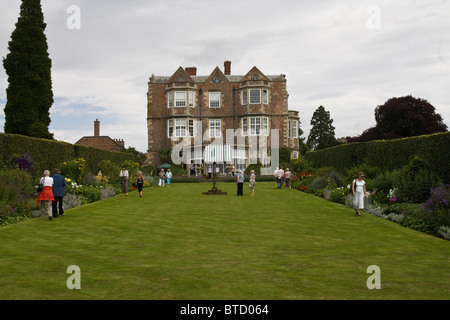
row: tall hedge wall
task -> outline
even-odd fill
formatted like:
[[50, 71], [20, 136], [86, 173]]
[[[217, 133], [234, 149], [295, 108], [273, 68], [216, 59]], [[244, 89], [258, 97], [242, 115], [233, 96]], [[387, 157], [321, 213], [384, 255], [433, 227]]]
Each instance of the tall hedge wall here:
[[332, 166], [339, 170], [348, 169], [363, 163], [381, 168], [385, 170], [399, 169], [408, 164], [414, 156], [418, 156], [427, 161], [435, 172], [446, 182], [450, 182], [450, 132], [392, 140], [371, 141], [371, 142], [345, 144], [322, 150], [309, 152], [306, 153], [306, 159], [311, 162], [317, 167]]
[[42, 175], [42, 172], [47, 169], [51, 171], [65, 161], [83, 157], [86, 161], [87, 172], [97, 173], [98, 168], [97, 166], [100, 161], [104, 159], [120, 165], [126, 160], [134, 160], [133, 154], [115, 152], [77, 145], [73, 145], [69, 143], [52, 140], [33, 138], [21, 135], [0, 133], [0, 164], [5, 164], [11, 162], [13, 154], [29, 154], [34, 163], [34, 170], [38, 175]]

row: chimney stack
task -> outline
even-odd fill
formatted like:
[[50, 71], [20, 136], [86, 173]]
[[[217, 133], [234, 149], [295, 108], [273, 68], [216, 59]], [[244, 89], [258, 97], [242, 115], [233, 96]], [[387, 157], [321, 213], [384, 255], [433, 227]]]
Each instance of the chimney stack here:
[[225, 61], [224, 64], [224, 74], [226, 75], [230, 75], [231, 73], [231, 61]]
[[190, 76], [196, 76], [197, 74], [197, 68], [195, 67], [186, 67], [185, 70]]
[[100, 122], [97, 118], [95, 122], [94, 120], [94, 136], [96, 137], [100, 136]]

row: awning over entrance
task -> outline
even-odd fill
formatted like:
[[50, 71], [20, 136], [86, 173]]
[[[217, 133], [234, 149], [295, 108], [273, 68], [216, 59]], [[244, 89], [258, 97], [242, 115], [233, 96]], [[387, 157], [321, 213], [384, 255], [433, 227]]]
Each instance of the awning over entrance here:
[[231, 162], [232, 160], [232, 150], [231, 145], [218, 145], [210, 144], [212, 145], [207, 145], [205, 146], [204, 155], [204, 161], [207, 163], [212, 163]]

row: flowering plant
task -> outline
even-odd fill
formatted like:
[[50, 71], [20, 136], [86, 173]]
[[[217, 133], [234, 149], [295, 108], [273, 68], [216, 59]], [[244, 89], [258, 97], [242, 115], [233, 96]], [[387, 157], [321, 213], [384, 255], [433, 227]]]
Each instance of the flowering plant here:
[[21, 154], [13, 156], [13, 160], [18, 166], [20, 170], [27, 171], [31, 170], [34, 164], [30, 156], [30, 154], [22, 154], [21, 152]]
[[62, 174], [70, 179], [71, 179], [75, 180], [78, 184], [82, 180], [85, 174], [86, 166], [86, 160], [82, 158], [78, 158], [78, 159], [71, 160], [69, 161], [65, 161], [60, 167]]

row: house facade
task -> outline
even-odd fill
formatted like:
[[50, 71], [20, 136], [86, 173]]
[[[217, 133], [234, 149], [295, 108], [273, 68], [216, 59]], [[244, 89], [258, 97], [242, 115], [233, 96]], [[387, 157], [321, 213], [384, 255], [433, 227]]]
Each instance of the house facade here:
[[290, 148], [292, 159], [299, 156], [299, 141], [298, 137], [299, 119], [298, 111], [288, 110], [288, 95], [285, 75], [265, 75], [255, 66], [246, 75], [231, 75], [231, 61], [225, 61], [223, 71], [217, 67], [208, 75], [198, 76], [196, 67], [179, 68], [170, 76], [151, 76], [148, 83], [148, 100], [147, 111], [149, 164], [156, 166], [162, 163], [158, 155], [159, 150], [172, 148], [172, 160], [176, 160], [188, 168], [193, 162], [197, 165], [214, 164], [218, 172], [224, 172], [227, 166], [233, 166], [237, 169], [245, 169], [249, 164], [259, 162], [265, 166], [270, 166], [271, 148]]

